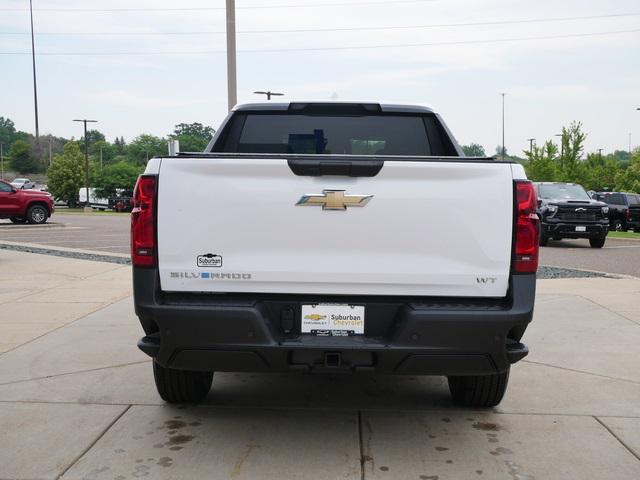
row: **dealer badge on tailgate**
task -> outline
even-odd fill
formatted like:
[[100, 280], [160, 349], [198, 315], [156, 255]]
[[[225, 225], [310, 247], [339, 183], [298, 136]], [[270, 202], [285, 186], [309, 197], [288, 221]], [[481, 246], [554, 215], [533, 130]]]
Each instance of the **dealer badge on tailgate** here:
[[197, 256], [197, 267], [222, 267], [222, 256], [209, 253], [207, 254]]

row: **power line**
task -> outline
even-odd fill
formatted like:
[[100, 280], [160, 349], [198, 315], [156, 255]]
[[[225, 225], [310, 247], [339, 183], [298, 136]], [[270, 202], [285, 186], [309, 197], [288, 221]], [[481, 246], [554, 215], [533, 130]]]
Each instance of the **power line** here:
[[[269, 5], [239, 6], [235, 8], [248, 10], [257, 9], [277, 9], [331, 7], [352, 7], [376, 5], [384, 5], [391, 6], [399, 4], [408, 4], [434, 2], [439, 0], [400, 0], [392, 1], [373, 0], [375, 1], [351, 2], [338, 2], [303, 4], [285, 4]], [[97, 8], [93, 9], [89, 8], [44, 8], [34, 9], [35, 12], [50, 12], [77, 13], [126, 12], [169, 12], [192, 11], [224, 11], [226, 7], [175, 7], [171, 8]], [[0, 11], [28, 11], [28, 9], [20, 8], [0, 8]]]
[[[277, 48], [271, 49], [252, 49], [238, 50], [239, 53], [270, 53], [293, 52], [328, 51], [349, 50], [375, 49], [384, 48], [405, 48], [420, 47], [483, 44], [518, 42], [537, 40], [580, 38], [635, 33], [640, 33], [640, 29], [598, 32], [540, 36], [521, 37], [497, 39], [449, 41], [424, 43], [387, 44], [352, 46], [328, 47]], [[226, 50], [212, 50], [210, 51], [152, 51], [90, 52], [41, 52], [36, 55], [43, 56], [127, 56], [134, 55], [143, 56], [148, 55], [152, 56], [159, 55], [200, 55], [225, 54]], [[0, 52], [0, 55], [30, 55], [30, 52]]]
[[[353, 27], [320, 28], [275, 30], [246, 30], [237, 32], [242, 34], [281, 33], [329, 32], [348, 31], [404, 30], [413, 29], [444, 28], [457, 27], [504, 25], [513, 24], [544, 23], [627, 17], [640, 16], [640, 13], [625, 13], [583, 16], [504, 20], [500, 21], [490, 21], [455, 23], [393, 26]], [[191, 31], [159, 32], [41, 32], [36, 35], [59, 36], [148, 36], [183, 35], [202, 35], [225, 34], [225, 30], [217, 31]], [[28, 32], [0, 32], [3, 35], [28, 35]]]

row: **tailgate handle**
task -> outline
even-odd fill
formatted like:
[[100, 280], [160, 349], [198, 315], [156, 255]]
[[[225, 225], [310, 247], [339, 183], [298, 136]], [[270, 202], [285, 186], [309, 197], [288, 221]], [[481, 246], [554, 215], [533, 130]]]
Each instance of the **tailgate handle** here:
[[378, 175], [384, 164], [383, 160], [362, 160], [352, 161], [334, 160], [288, 159], [288, 165], [295, 175], [302, 176], [319, 176], [328, 175], [358, 177], [372, 177]]

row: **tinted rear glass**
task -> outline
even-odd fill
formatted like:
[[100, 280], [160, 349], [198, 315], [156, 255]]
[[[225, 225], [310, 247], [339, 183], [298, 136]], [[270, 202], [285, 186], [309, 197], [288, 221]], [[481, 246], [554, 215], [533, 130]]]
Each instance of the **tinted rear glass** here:
[[443, 155], [457, 155], [454, 148], [436, 117], [432, 115], [404, 115], [382, 114], [360, 115], [326, 115], [295, 113], [250, 113], [239, 113], [228, 127], [229, 131], [224, 140], [224, 145], [217, 145], [213, 151], [235, 151], [241, 153], [300, 154], [379, 155], [418, 156]]
[[590, 198], [582, 186], [570, 184], [540, 184], [538, 187], [539, 196], [544, 199], [569, 200], [583, 200], [588, 201]]

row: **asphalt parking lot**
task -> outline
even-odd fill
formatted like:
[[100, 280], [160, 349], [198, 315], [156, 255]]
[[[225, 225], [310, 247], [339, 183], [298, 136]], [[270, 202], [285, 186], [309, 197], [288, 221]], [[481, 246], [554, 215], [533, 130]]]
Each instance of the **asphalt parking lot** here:
[[543, 480], [604, 479], [633, 480], [640, 478], [640, 310], [640, 279], [591, 278], [539, 280], [535, 317], [525, 336], [531, 354], [513, 368], [508, 393], [498, 408], [482, 411], [463, 409], [451, 404], [443, 377], [216, 373], [209, 397], [200, 405], [165, 405], [154, 391], [150, 360], [135, 345], [142, 332], [132, 307], [129, 266], [0, 250], [0, 479], [122, 480], [140, 478], [167, 480], [198, 479], [282, 479]]
[[[54, 214], [51, 225], [43, 228], [36, 226], [14, 225], [5, 220], [0, 220], [0, 242], [5, 241], [37, 244], [123, 254], [129, 254], [129, 234], [130, 222], [128, 214], [98, 213], [90, 215], [61, 213]], [[556, 241], [550, 240], [548, 246], [540, 249], [540, 265], [591, 270], [630, 275], [640, 277], [640, 241], [634, 240], [608, 238], [604, 249], [591, 249], [587, 240], [568, 240]]]

